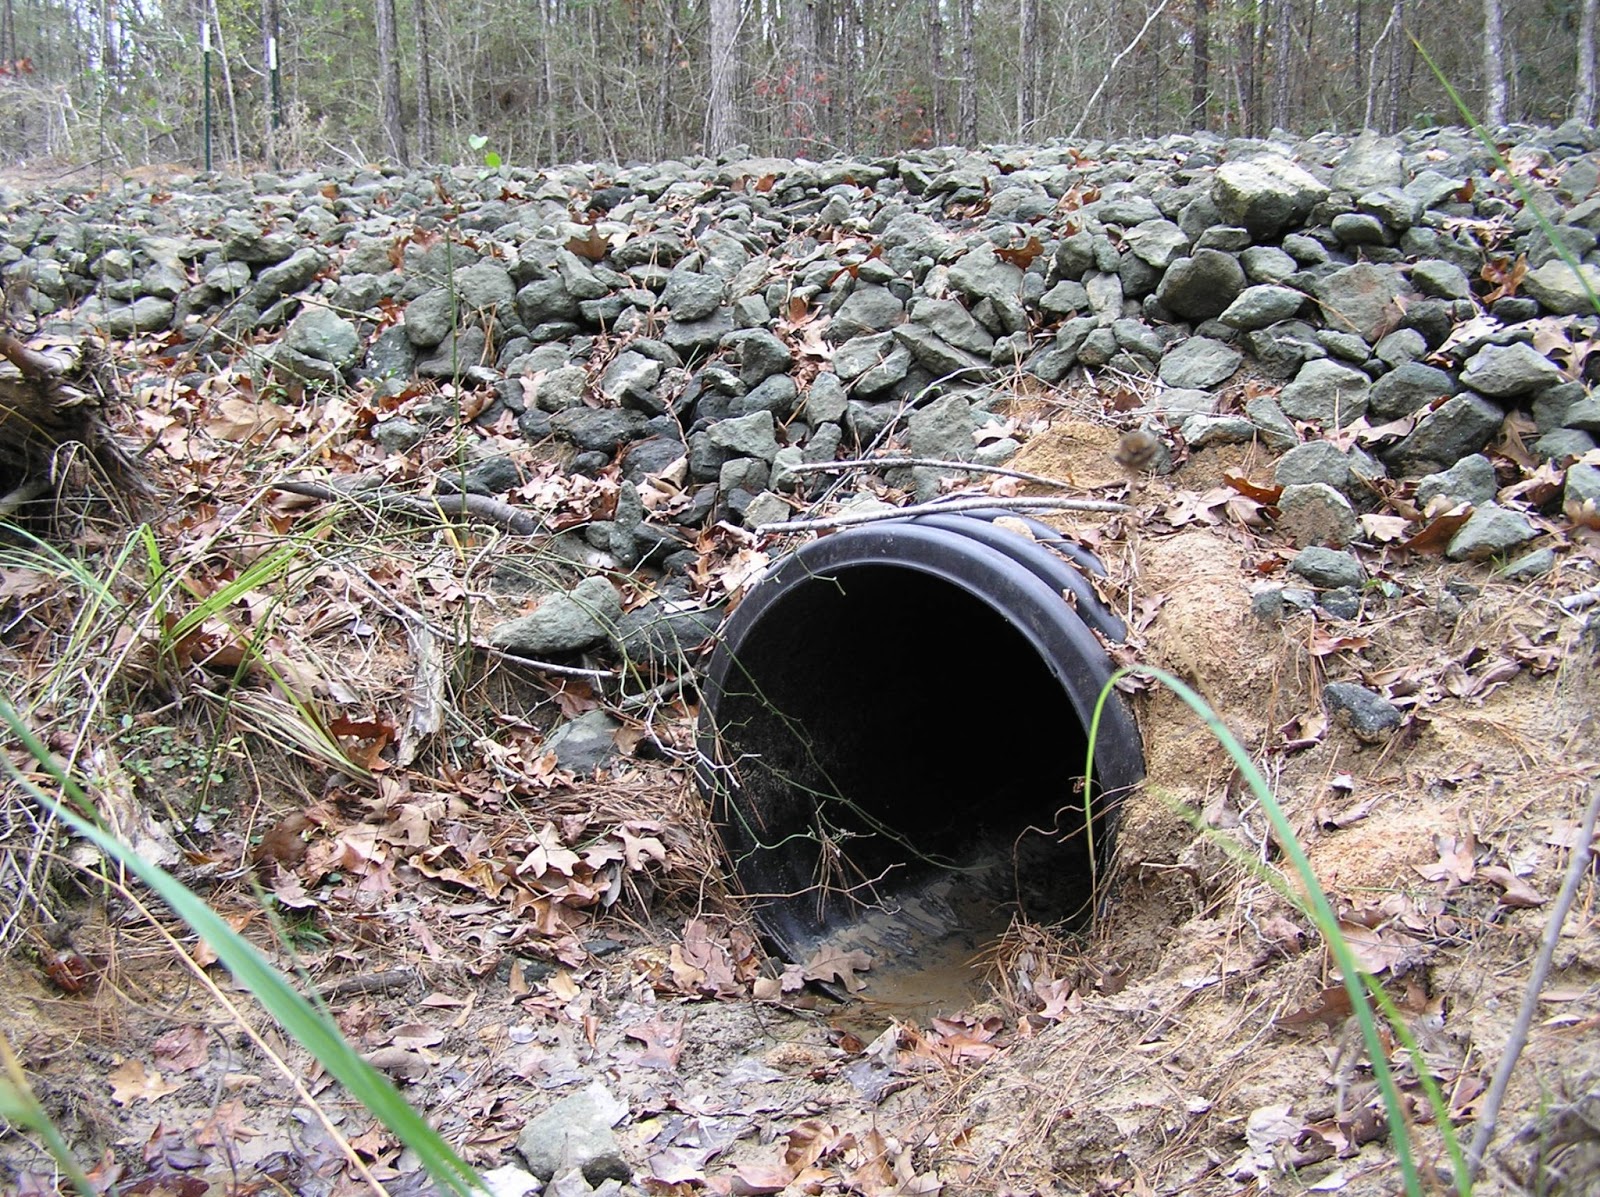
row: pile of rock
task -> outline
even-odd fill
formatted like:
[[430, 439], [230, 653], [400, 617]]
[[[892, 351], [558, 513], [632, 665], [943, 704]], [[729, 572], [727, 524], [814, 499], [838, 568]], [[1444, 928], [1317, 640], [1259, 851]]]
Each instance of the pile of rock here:
[[[191, 178], [95, 196], [0, 197], [1, 261], [12, 295], [43, 317], [68, 309], [114, 336], [167, 332], [213, 364], [247, 355], [254, 369], [317, 387], [368, 377], [397, 394], [419, 376], [494, 392], [478, 419], [570, 445], [570, 469], [592, 475], [617, 462], [624, 482], [615, 517], [586, 531], [620, 565], [687, 562], [684, 531], [721, 518], [757, 525], [784, 519], [804, 487], [795, 467], [895, 439], [915, 456], [995, 463], [1017, 448], [992, 413], [1020, 370], [1049, 385], [1113, 371], [1144, 390], [1152, 420], [1194, 448], [1258, 439], [1280, 453], [1281, 526], [1298, 544], [1346, 544], [1379, 476], [1420, 478], [1419, 496], [1471, 501], [1479, 511], [1453, 556], [1509, 553], [1534, 534], [1526, 518], [1494, 507], [1495, 476], [1482, 452], [1515, 409], [1534, 421], [1530, 452], [1563, 462], [1595, 447], [1600, 410], [1581, 377], [1600, 281], [1600, 139], [1571, 124], [1554, 130], [1505, 129], [1511, 178], [1466, 131], [1260, 141], [1186, 135], [1142, 142], [914, 152], [897, 159], [813, 162], [760, 158], [430, 177], [369, 171]], [[370, 435], [395, 452], [418, 445], [446, 407], [420, 402], [376, 424]], [[1368, 453], [1319, 438], [1359, 419], [1395, 428]], [[465, 484], [493, 494], [517, 485], [518, 469], [504, 460], [478, 463]], [[666, 519], [648, 518], [639, 488], [664, 475], [682, 496]], [[1220, 402], [1241, 367], [1273, 382], [1235, 410]], [[1581, 464], [1566, 472], [1567, 498], [1600, 496], [1600, 470]], [[939, 487], [937, 472], [917, 469], [901, 479], [925, 498]]]

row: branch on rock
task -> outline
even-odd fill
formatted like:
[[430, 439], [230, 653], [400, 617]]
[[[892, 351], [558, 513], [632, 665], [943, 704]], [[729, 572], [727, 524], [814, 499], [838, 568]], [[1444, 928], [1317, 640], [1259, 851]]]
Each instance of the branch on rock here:
[[831, 472], [862, 468], [890, 468], [923, 467], [997, 475], [1062, 489], [1076, 489], [1071, 482], [1006, 467], [942, 459], [907, 457], [883, 457], [805, 463], [783, 467], [790, 473]]
[[1133, 511], [1129, 505], [1112, 501], [1084, 500], [1045, 497], [1019, 498], [978, 497], [970, 499], [920, 504], [880, 511], [847, 513], [827, 518], [758, 525], [755, 530], [758, 535], [830, 530], [857, 525], [922, 515], [1002, 508], [1021, 512], [1034, 511], [1077, 511], [1115, 513]]
[[348, 501], [379, 511], [395, 510], [413, 516], [443, 520], [451, 516], [468, 516], [500, 527], [517, 536], [535, 536], [542, 527], [534, 516], [488, 496], [465, 493], [427, 498], [378, 490], [343, 490], [315, 482], [279, 479], [271, 484], [273, 489], [324, 501]]

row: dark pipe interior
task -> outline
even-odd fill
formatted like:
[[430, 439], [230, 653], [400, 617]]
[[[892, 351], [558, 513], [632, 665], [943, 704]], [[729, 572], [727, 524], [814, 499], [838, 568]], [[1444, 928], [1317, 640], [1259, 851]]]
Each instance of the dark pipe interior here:
[[[817, 936], [955, 866], [973, 894], [998, 909], [1022, 904], [1029, 918], [1054, 922], [1079, 912], [1088, 896], [1090, 875], [1076, 779], [1083, 770], [1086, 733], [1064, 689], [1027, 639], [994, 608], [949, 581], [904, 566], [858, 565], [795, 585], [752, 628], [729, 671], [717, 711], [725, 761], [736, 762], [742, 801], [724, 804], [719, 817], [734, 822], [725, 835], [746, 888], [765, 894], [769, 921], [791, 939]], [[804, 901], [773, 901], [771, 896], [803, 894]]]

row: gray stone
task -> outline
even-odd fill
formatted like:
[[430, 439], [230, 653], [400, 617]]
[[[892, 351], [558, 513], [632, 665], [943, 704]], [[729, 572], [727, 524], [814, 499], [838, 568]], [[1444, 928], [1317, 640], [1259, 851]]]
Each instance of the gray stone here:
[[1259, 395], [1246, 401], [1245, 415], [1255, 427], [1259, 437], [1270, 451], [1281, 453], [1293, 448], [1299, 443], [1298, 434], [1293, 424], [1287, 417], [1274, 397], [1267, 395]]
[[1317, 440], [1295, 446], [1281, 457], [1274, 468], [1274, 480], [1277, 485], [1287, 486], [1318, 482], [1328, 485], [1355, 501], [1362, 490], [1364, 480], [1371, 474], [1373, 467], [1366, 464], [1358, 471], [1353, 460], [1353, 453], [1342, 450], [1329, 441]]
[[1256, 438], [1257, 430], [1253, 422], [1246, 418], [1235, 416], [1195, 415], [1185, 420], [1179, 432], [1191, 449], [1199, 449], [1217, 445], [1238, 444], [1248, 444]]
[[739, 416], [762, 410], [768, 411], [781, 420], [787, 417], [793, 409], [798, 393], [797, 385], [788, 374], [775, 374], [762, 382], [741, 398], [736, 398], [730, 406], [729, 416]]
[[911, 318], [929, 329], [943, 341], [956, 348], [981, 357], [988, 357], [994, 345], [994, 337], [978, 323], [963, 305], [953, 300], [938, 300], [920, 299], [914, 301], [909, 309]]
[[551, 417], [551, 425], [558, 434], [584, 451], [610, 454], [623, 444], [638, 438], [642, 435], [647, 418], [643, 413], [629, 409], [615, 408], [592, 409], [585, 406], [577, 406], [556, 411]]
[[744, 525], [752, 529], [762, 526], [787, 522], [793, 515], [793, 508], [780, 496], [770, 491], [764, 491], [750, 500], [742, 514]]
[[1428, 350], [1428, 345], [1423, 335], [1414, 329], [1407, 328], [1397, 330], [1381, 338], [1373, 350], [1373, 356], [1392, 368], [1424, 358]]
[[1453, 263], [1437, 259], [1431, 259], [1419, 262], [1411, 270], [1411, 281], [1418, 291], [1427, 296], [1454, 300], [1471, 298], [1470, 283], [1464, 271]]
[[1355, 333], [1371, 344], [1395, 310], [1394, 305], [1401, 290], [1400, 276], [1394, 268], [1367, 263], [1359, 263], [1335, 272], [1317, 281], [1314, 290], [1328, 324], [1336, 330]]
[[162, 331], [170, 326], [176, 309], [172, 302], [151, 296], [144, 296], [127, 305], [107, 310], [104, 317], [106, 333], [115, 337], [130, 337], [136, 334]]
[[1432, 403], [1435, 399], [1455, 394], [1458, 388], [1452, 376], [1446, 371], [1417, 362], [1402, 363], [1371, 386], [1368, 396], [1370, 418], [1386, 421], [1406, 416]]
[[1416, 224], [1424, 212], [1424, 206], [1420, 201], [1402, 188], [1395, 185], [1373, 189], [1359, 195], [1356, 201], [1357, 212], [1379, 221], [1384, 229], [1393, 234], [1402, 234]]
[[1358, 519], [1348, 498], [1322, 482], [1285, 487], [1278, 500], [1279, 516], [1276, 527], [1297, 547], [1324, 546], [1342, 548], [1354, 540], [1359, 530]]
[[1073, 280], [1062, 280], [1043, 294], [1038, 302], [1039, 308], [1049, 315], [1060, 317], [1068, 316], [1087, 310], [1089, 306], [1088, 294], [1081, 282]]
[[725, 280], [714, 275], [676, 269], [670, 276], [661, 300], [674, 320], [685, 322], [699, 321], [713, 314], [724, 301], [727, 287]]
[[1590, 396], [1578, 400], [1566, 408], [1561, 420], [1561, 427], [1580, 430], [1592, 434], [1600, 433], [1600, 399]]
[[542, 324], [571, 320], [579, 314], [578, 301], [568, 291], [564, 282], [558, 276], [530, 281], [515, 294], [515, 306], [518, 316], [527, 328], [532, 329]]
[[408, 378], [413, 372], [417, 356], [416, 350], [410, 341], [403, 326], [396, 325], [384, 331], [374, 338], [368, 349], [365, 362], [364, 373], [376, 379], [397, 378]]
[[1346, 212], [1335, 216], [1331, 224], [1332, 233], [1342, 246], [1380, 246], [1386, 243], [1388, 235], [1382, 222], [1375, 216], [1364, 213]]
[[951, 375], [959, 375], [963, 382], [974, 383], [984, 382], [994, 377], [995, 371], [987, 360], [953, 346], [916, 322], [910, 322], [895, 327], [892, 335], [910, 352], [914, 360], [936, 378], [942, 378]]
[[573, 365], [557, 367], [538, 379], [533, 392], [534, 401], [540, 410], [553, 413], [584, 406], [585, 394], [588, 388], [588, 373], [584, 367]]
[[1348, 727], [1356, 738], [1366, 743], [1379, 743], [1401, 725], [1402, 717], [1399, 709], [1380, 694], [1354, 683], [1335, 682], [1327, 684], [1323, 690], [1323, 699], [1330, 715], [1340, 725]]
[[1554, 363], [1527, 344], [1515, 341], [1506, 346], [1486, 345], [1470, 358], [1461, 372], [1460, 381], [1462, 386], [1493, 398], [1508, 398], [1522, 395], [1562, 382], [1561, 373]]
[[771, 411], [757, 411], [745, 415], [715, 422], [708, 430], [712, 443], [737, 455], [757, 458], [770, 463], [779, 448], [775, 433], [776, 427]]
[[1418, 508], [1426, 511], [1434, 499], [1442, 497], [1452, 504], [1466, 502], [1478, 506], [1494, 500], [1498, 488], [1493, 465], [1487, 457], [1475, 453], [1462, 458], [1447, 470], [1423, 476], [1417, 483], [1415, 502]]
[[1335, 190], [1357, 195], [1375, 188], [1404, 184], [1405, 176], [1401, 142], [1398, 138], [1382, 136], [1370, 130], [1359, 135], [1340, 157], [1333, 171], [1331, 182]]
[[886, 331], [902, 321], [905, 316], [904, 307], [899, 298], [884, 287], [858, 285], [835, 312], [827, 330], [828, 339], [835, 342], [844, 341], [856, 336]]
[[845, 381], [852, 381], [885, 360], [898, 344], [892, 333], [883, 333], [878, 335], [856, 337], [840, 345], [833, 353], [831, 363], [839, 378]]
[[622, 723], [603, 710], [591, 710], [561, 725], [553, 731], [540, 747], [555, 753], [557, 766], [580, 777], [589, 777], [598, 768], [607, 764], [617, 756], [616, 734], [622, 727]]
[[1551, 548], [1541, 548], [1522, 555], [1508, 563], [1501, 572], [1501, 576], [1510, 581], [1525, 581], [1532, 580], [1550, 573], [1556, 565], [1556, 554]]
[[1593, 435], [1578, 429], [1559, 428], [1540, 436], [1530, 448], [1536, 457], [1548, 460], [1557, 460], [1582, 457], [1597, 446]]
[[1370, 383], [1364, 372], [1324, 359], [1305, 362], [1292, 382], [1281, 390], [1278, 397], [1280, 407], [1290, 419], [1316, 423], [1326, 428], [1343, 427], [1366, 413]]
[[1344, 587], [1358, 589], [1366, 579], [1365, 571], [1358, 559], [1351, 553], [1317, 546], [1312, 546], [1300, 550], [1289, 565], [1288, 569], [1318, 588], [1329, 589]]
[[1600, 511], [1600, 467], [1584, 463], [1575, 463], [1566, 468], [1563, 496], [1563, 506], [1569, 509], [1582, 509], [1586, 507], [1592, 511]]
[[440, 378], [470, 377], [477, 382], [493, 381], [492, 371], [485, 377], [480, 371], [485, 369], [482, 364], [487, 354], [487, 339], [483, 328], [472, 326], [451, 334], [428, 357], [422, 357], [417, 363], [415, 369], [420, 376]]
[[611, 403], [635, 405], [653, 413], [664, 411], [664, 405], [654, 398], [653, 390], [661, 378], [663, 368], [661, 363], [629, 349], [617, 355], [602, 375], [598, 388], [601, 394]]
[[1410, 433], [1394, 446], [1379, 454], [1396, 474], [1435, 472], [1446, 469], [1464, 457], [1481, 451], [1498, 431], [1505, 414], [1497, 404], [1471, 392], [1461, 392], [1424, 416]]
[[285, 335], [284, 344], [295, 351], [329, 363], [337, 369], [342, 370], [354, 365], [360, 353], [360, 342], [355, 326], [325, 306], [306, 306], [289, 326]]
[[1261, 372], [1272, 378], [1287, 379], [1293, 378], [1307, 361], [1327, 357], [1327, 352], [1318, 341], [1318, 334], [1305, 321], [1291, 320], [1260, 330], [1249, 330], [1244, 335], [1244, 340]]
[[790, 445], [780, 449], [775, 455], [770, 472], [770, 485], [775, 491], [790, 492], [795, 490], [805, 477], [804, 472], [797, 472], [795, 468], [805, 463], [805, 456], [802, 447]]
[[421, 425], [403, 417], [395, 416], [373, 425], [370, 431], [370, 435], [374, 441], [391, 453], [405, 453], [424, 440], [425, 432]]
[[996, 257], [992, 247], [983, 246], [964, 255], [949, 269], [949, 284], [975, 302], [986, 298], [999, 303], [1009, 300], [1014, 301], [1020, 293], [1023, 273], [1021, 269]]
[[491, 261], [484, 261], [456, 270], [450, 280], [456, 295], [458, 309], [462, 312], [489, 315], [512, 312], [515, 300], [515, 288], [510, 275], [504, 268]]
[[1092, 272], [1084, 277], [1084, 285], [1089, 298], [1090, 309], [1095, 315], [1099, 324], [1108, 325], [1121, 316], [1123, 311], [1124, 296], [1121, 279], [1118, 274], [1102, 272]]
[[1235, 258], [1218, 250], [1197, 250], [1193, 256], [1175, 259], [1163, 275], [1156, 291], [1157, 300], [1170, 311], [1184, 319], [1204, 319], [1221, 315], [1244, 289], [1246, 281], [1243, 269]]
[[1538, 531], [1525, 515], [1490, 502], [1478, 507], [1450, 541], [1446, 554], [1450, 560], [1484, 560], [1520, 547], [1537, 536]]
[[1527, 274], [1522, 282], [1524, 291], [1551, 312], [1562, 315], [1569, 315], [1594, 312], [1594, 302], [1590, 295], [1600, 296], [1600, 266], [1580, 262], [1578, 274], [1566, 262], [1556, 259], [1547, 262]]
[[623, 457], [622, 468], [624, 477], [637, 484], [665, 470], [687, 454], [687, 445], [671, 436], [656, 435], [631, 443]]
[[328, 257], [315, 248], [307, 247], [295, 252], [286, 260], [265, 269], [257, 276], [251, 296], [258, 306], [265, 307], [285, 295], [304, 290], [328, 264]]
[[1153, 219], [1136, 225], [1125, 232], [1124, 238], [1132, 252], [1157, 270], [1164, 270], [1187, 250], [1189, 243], [1188, 237], [1176, 224], [1164, 219]]
[[1217, 400], [1215, 395], [1205, 390], [1190, 388], [1162, 388], [1149, 399], [1149, 407], [1168, 427], [1177, 427], [1190, 417], [1196, 415], [1208, 415], [1213, 412]]
[[537, 659], [552, 655], [570, 655], [599, 644], [610, 635], [622, 613], [622, 604], [618, 592], [604, 577], [587, 577], [568, 592], [558, 592], [545, 596], [532, 613], [499, 625], [490, 634], [491, 643], [508, 653]]
[[612, 1129], [628, 1112], [626, 1104], [615, 1098], [597, 1081], [584, 1090], [559, 1100], [524, 1126], [515, 1144], [532, 1173], [543, 1181], [551, 1181], [557, 1170], [567, 1164], [576, 1167], [592, 1186], [609, 1180], [628, 1181], [632, 1172], [622, 1157], [618, 1141]]
[[1240, 259], [1249, 281], [1260, 284], [1280, 284], [1299, 269], [1299, 264], [1280, 248], [1268, 246], [1252, 246], [1241, 251]]
[[838, 375], [833, 373], [819, 373], [812, 381], [798, 413], [813, 426], [825, 423], [838, 423], [843, 418], [848, 406], [848, 399]]
[[908, 422], [910, 448], [912, 456], [963, 461], [971, 459], [974, 449], [973, 431], [976, 425], [970, 403], [960, 394], [949, 394], [912, 413]]
[[723, 337], [734, 330], [731, 312], [726, 308], [719, 308], [706, 318], [694, 321], [683, 321], [676, 318], [669, 321], [660, 338], [664, 343], [686, 360], [709, 354], [717, 349]]
[[1306, 300], [1304, 294], [1292, 288], [1277, 285], [1264, 284], [1246, 287], [1220, 315], [1222, 323], [1242, 330], [1261, 329], [1294, 316]]
[[331, 364], [319, 358], [311, 357], [281, 344], [266, 357], [274, 371], [284, 376], [291, 376], [306, 382], [334, 386], [343, 381], [341, 372]]
[[698, 604], [657, 599], [624, 614], [618, 624], [614, 640], [615, 649], [635, 668], [678, 670], [695, 657], [698, 649], [715, 635], [722, 615], [722, 607], [704, 608]]
[[1226, 343], [1205, 337], [1191, 337], [1179, 343], [1162, 358], [1158, 372], [1161, 381], [1169, 387], [1184, 389], [1206, 389], [1217, 385], [1232, 375], [1242, 362], [1243, 356], [1239, 351]]
[[739, 343], [740, 379], [747, 386], [755, 386], [773, 375], [789, 371], [793, 361], [792, 353], [774, 334], [760, 329], [743, 336]]
[[1576, 382], [1569, 382], [1550, 388], [1534, 397], [1531, 407], [1537, 430], [1542, 434], [1563, 426], [1570, 408], [1587, 396], [1584, 384]]
[[1309, 173], [1284, 159], [1264, 156], [1225, 164], [1215, 172], [1211, 197], [1226, 224], [1244, 227], [1259, 241], [1274, 238], [1290, 226], [1305, 219], [1313, 207], [1327, 196], [1328, 188]]

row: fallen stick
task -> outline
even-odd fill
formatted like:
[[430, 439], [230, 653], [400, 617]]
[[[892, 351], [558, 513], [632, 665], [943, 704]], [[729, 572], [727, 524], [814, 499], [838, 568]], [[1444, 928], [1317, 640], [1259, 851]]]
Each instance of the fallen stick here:
[[380, 490], [368, 491], [344, 491], [312, 481], [279, 480], [270, 484], [273, 489], [325, 501], [348, 501], [377, 510], [394, 509], [410, 514], [438, 519], [454, 514], [468, 515], [503, 528], [514, 535], [529, 536], [537, 534], [542, 527], [536, 518], [501, 501], [485, 496], [467, 493], [436, 496], [432, 498], [397, 494]]
[[1074, 484], [1058, 479], [1001, 466], [993, 466], [942, 459], [922, 458], [864, 458], [860, 459], [805, 463], [784, 468], [790, 473], [830, 472], [859, 468], [884, 467], [928, 467], [998, 475], [1064, 489], [1074, 489]]
[[1068, 499], [1043, 497], [1005, 499], [986, 497], [953, 501], [919, 504], [883, 511], [851, 513], [828, 518], [759, 525], [755, 530], [759, 535], [826, 530], [921, 515], [991, 509], [996, 507], [1020, 511], [1080, 511], [1114, 513], [1132, 511], [1130, 506], [1112, 501]]
[[1501, 1060], [1477, 1119], [1477, 1127], [1466, 1158], [1468, 1188], [1478, 1175], [1489, 1144], [1495, 1134], [1498, 1114], [1516, 1064], [1525, 1045], [1563, 925], [1588, 870], [1597, 818], [1600, 813], [1600, 783], [1593, 783], [1578, 843], [1573, 849], [1566, 877], [1542, 937], [1539, 954], [1525, 988], [1522, 1004]]

